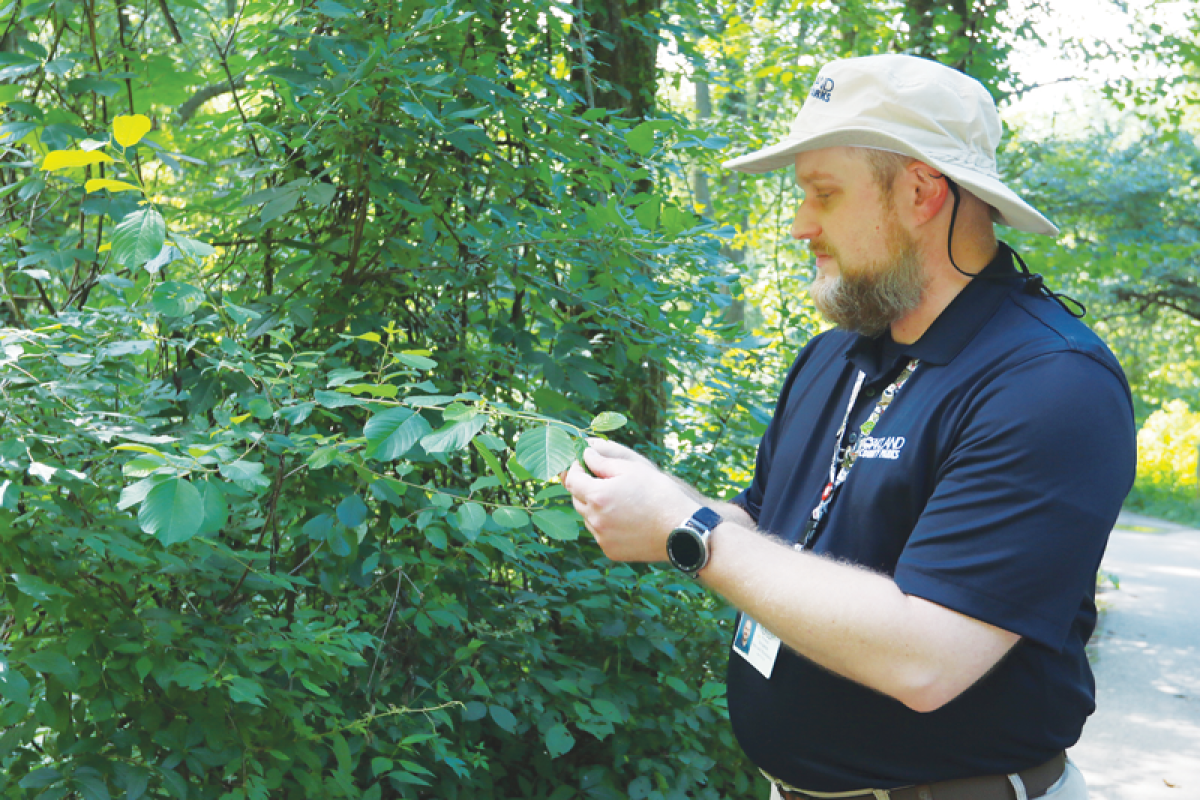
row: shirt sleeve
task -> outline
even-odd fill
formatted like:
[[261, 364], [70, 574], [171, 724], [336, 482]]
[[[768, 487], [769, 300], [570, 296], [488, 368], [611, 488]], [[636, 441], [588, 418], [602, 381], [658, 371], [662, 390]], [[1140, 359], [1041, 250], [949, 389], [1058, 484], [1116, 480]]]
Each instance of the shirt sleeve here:
[[1030, 639], [1056, 651], [1062, 649], [1082, 602], [1093, 596], [1095, 578], [1110, 530], [1133, 480], [1136, 466], [1136, 437], [1129, 394], [1124, 381], [1093, 357], [1075, 351], [1034, 357], [978, 389], [956, 429], [948, 457], [941, 462], [933, 492], [896, 566], [895, 581], [905, 593], [923, 598]]

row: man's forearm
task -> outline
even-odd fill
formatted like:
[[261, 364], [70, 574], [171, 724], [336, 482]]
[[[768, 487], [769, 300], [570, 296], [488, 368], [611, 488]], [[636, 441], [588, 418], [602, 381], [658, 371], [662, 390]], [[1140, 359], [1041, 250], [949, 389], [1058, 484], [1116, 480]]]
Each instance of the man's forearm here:
[[606, 455], [594, 444], [585, 454], [594, 476], [573, 465], [564, 479], [575, 506], [607, 556], [620, 561], [665, 561], [668, 532], [701, 506], [708, 505], [726, 518], [710, 536], [711, 559], [700, 574], [702, 580], [740, 609], [750, 614], [795, 651], [835, 672], [895, 698], [917, 710], [933, 710], [958, 695], [988, 671], [1018, 639], [1015, 635], [929, 602], [905, 595], [891, 578], [800, 551], [757, 531], [748, 513], [729, 503], [714, 503], [625, 448], [603, 442]]
[[950, 701], [984, 675], [1017, 642], [1017, 636], [922, 599], [905, 595], [890, 577], [792, 548], [749, 527], [729, 521], [717, 527], [710, 539], [711, 559], [700, 575], [702, 581], [779, 637], [791, 649], [832, 671], [890, 696], [919, 711], [931, 711]]
[[756, 522], [745, 509], [736, 504], [712, 499], [705, 496], [692, 486], [678, 477], [671, 476], [673, 481], [691, 498], [701, 505], [706, 506], [717, 512], [725, 520], [734, 524], [752, 529], [756, 527]]

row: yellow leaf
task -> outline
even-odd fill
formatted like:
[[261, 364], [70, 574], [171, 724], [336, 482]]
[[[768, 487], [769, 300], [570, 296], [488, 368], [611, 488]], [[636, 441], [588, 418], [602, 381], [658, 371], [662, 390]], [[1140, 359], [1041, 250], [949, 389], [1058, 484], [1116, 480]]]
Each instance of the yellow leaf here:
[[113, 120], [113, 136], [122, 147], [129, 147], [137, 144], [152, 128], [152, 123], [146, 116], [139, 114], [118, 116]]
[[140, 188], [130, 183], [122, 181], [110, 179], [91, 179], [86, 182], [84, 190], [88, 193], [105, 189], [116, 192], [132, 190], [136, 191]]
[[235, 424], [239, 424], [252, 416], [253, 415], [249, 413], [237, 416], [231, 418], [231, 422]]
[[61, 150], [50, 151], [45, 158], [41, 167], [42, 171], [52, 171], [61, 169], [87, 166], [100, 163], [110, 163], [114, 160], [105, 153], [98, 151], [89, 152], [78, 150], [65, 151]]
[[160, 452], [149, 446], [137, 444], [121, 444], [110, 449], [118, 450], [139, 452], [159, 457], [161, 459], [165, 457]]
[[110, 243], [105, 243], [100, 245], [97, 252], [99, 253], [104, 252], [111, 250], [112, 244]]

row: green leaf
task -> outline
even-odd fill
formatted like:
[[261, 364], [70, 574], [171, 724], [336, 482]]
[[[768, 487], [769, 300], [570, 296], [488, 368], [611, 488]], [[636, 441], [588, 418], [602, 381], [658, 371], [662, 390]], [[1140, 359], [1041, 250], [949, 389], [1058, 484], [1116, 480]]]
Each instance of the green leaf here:
[[556, 758], [570, 751], [573, 747], [575, 743], [575, 739], [566, 726], [560, 723], [553, 726], [547, 731], [545, 738], [547, 749], [552, 758]]
[[531, 480], [533, 477], [519, 462], [515, 454], [510, 456], [506, 463], [506, 467], [509, 473], [519, 481], [524, 481]]
[[632, 151], [641, 156], [647, 155], [654, 146], [654, 124], [650, 122], [644, 122], [624, 133], [625, 140]]
[[445, 531], [440, 527], [436, 525], [428, 525], [423, 532], [427, 540], [431, 545], [440, 550], [445, 550], [448, 545], [448, 539]]
[[436, 361], [427, 357], [424, 354], [412, 351], [407, 351], [394, 354], [395, 361], [417, 370], [426, 371], [434, 369], [437, 365]]
[[225, 526], [228, 520], [229, 508], [220, 484], [214, 481], [204, 480], [199, 483], [198, 487], [204, 511], [204, 517], [201, 524], [200, 535], [211, 535], [219, 533]]
[[204, 503], [198, 490], [186, 479], [176, 477], [154, 487], [143, 502], [139, 511], [138, 519], [141, 529], [147, 533], [158, 537], [166, 546], [185, 541], [198, 534], [204, 519]]
[[507, 708], [497, 705], [490, 705], [489, 708], [490, 715], [497, 725], [507, 732], [514, 733], [518, 724], [515, 716]]
[[486, 424], [489, 418], [485, 415], [480, 415], [464, 421], [452, 423], [422, 438], [421, 443], [426, 452], [431, 454], [457, 451], [467, 446], [474, 437]]
[[0, 481], [0, 508], [16, 511], [20, 490], [19, 485], [14, 483], [10, 480]]
[[322, 13], [332, 18], [337, 18], [354, 15], [352, 11], [334, 0], [318, 0], [315, 6]]
[[201, 241], [175, 234], [173, 234], [172, 239], [175, 246], [184, 256], [192, 260], [198, 264], [203, 258], [212, 256], [216, 254], [215, 248]]
[[299, 202], [302, 193], [297, 189], [289, 187], [278, 190], [278, 194], [271, 200], [264, 205], [261, 211], [261, 220], [265, 224], [291, 212]]
[[73, 786], [79, 789], [81, 797], [85, 800], [111, 800], [111, 796], [103, 779], [90, 775], [79, 775], [82, 770], [78, 770], [73, 778]]
[[22, 660], [23, 665], [37, 672], [58, 675], [66, 675], [74, 672], [76, 668], [64, 654], [55, 650], [44, 649], [39, 651], [31, 653]]
[[397, 770], [392, 772], [388, 773], [388, 777], [391, 782], [396, 783], [418, 785], [426, 786], [430, 785], [429, 781], [405, 771], [401, 770]]
[[519, 509], [513, 508], [499, 508], [492, 512], [493, 519], [502, 527], [512, 529], [523, 527], [529, 523], [529, 517], [527, 513]]
[[301, 402], [281, 408], [278, 413], [280, 417], [294, 426], [299, 425], [308, 418], [315, 407], [315, 403], [311, 402]]
[[337, 771], [349, 773], [353, 765], [349, 746], [345, 738], [340, 734], [334, 734], [332, 738], [334, 755], [337, 762]]
[[394, 461], [409, 451], [416, 442], [431, 432], [431, 427], [422, 415], [412, 409], [395, 406], [371, 417], [364, 427], [364, 435], [369, 445], [365, 456], [383, 461]]
[[114, 230], [111, 241], [113, 259], [124, 266], [134, 268], [141, 266], [158, 256], [164, 244], [166, 233], [165, 221], [157, 209], [146, 208], [129, 213]]
[[47, 602], [51, 596], [61, 596], [68, 597], [72, 596], [68, 590], [48, 583], [37, 577], [31, 575], [15, 573], [11, 576], [20, 592], [41, 602]]
[[634, 216], [642, 227], [648, 230], [653, 229], [658, 219], [661, 207], [661, 201], [657, 198], [652, 198], [637, 206], [634, 211]]
[[239, 460], [229, 463], [219, 465], [219, 471], [222, 476], [244, 489], [252, 492], [257, 488], [264, 488], [270, 486], [271, 482], [264, 474], [264, 465], [259, 462], [251, 462]]
[[21, 673], [7, 665], [6, 669], [0, 670], [0, 694], [10, 702], [27, 709], [31, 700], [29, 681]]
[[248, 703], [262, 707], [267, 707], [263, 701], [265, 693], [261, 685], [251, 679], [239, 676], [235, 676], [229, 679], [231, 700]]
[[569, 467], [575, 458], [574, 441], [570, 434], [558, 427], [548, 425], [525, 431], [518, 439], [514, 451], [518, 462], [536, 478], [544, 482], [551, 479]]
[[57, 770], [52, 768], [40, 768], [30, 772], [21, 779], [18, 785], [23, 788], [30, 789], [43, 788], [57, 782], [62, 779], [63, 774]]
[[139, 767], [132, 767], [125, 765], [120, 765], [117, 769], [118, 776], [117, 785], [125, 790], [124, 800], [137, 800], [145, 795], [149, 785], [150, 773], [146, 770]]
[[156, 287], [152, 295], [151, 304], [159, 313], [169, 317], [181, 317], [190, 314], [205, 302], [205, 296], [203, 291], [189, 284], [175, 281], [167, 281]]
[[170, 245], [165, 244], [159, 254], [145, 264], [144, 269], [150, 273], [156, 275], [167, 265], [173, 261], [176, 252], [175, 248]]
[[546, 509], [548, 510], [535, 511], [532, 516], [534, 525], [543, 533], [550, 538], [562, 541], [572, 541], [577, 539], [579, 535], [578, 517], [575, 513], [559, 509]]
[[458, 521], [460, 530], [470, 533], [475, 533], [481, 530], [487, 519], [487, 514], [481, 505], [476, 503], [468, 502], [463, 504], [458, 511]]
[[366, 520], [369, 510], [361, 498], [356, 494], [352, 494], [345, 497], [337, 506], [336, 513], [338, 520], [348, 528], [356, 528]]
[[359, 406], [368, 405], [367, 401], [352, 396], [348, 394], [321, 390], [314, 391], [314, 400], [320, 405], [327, 408], [338, 408], [352, 406]]
[[307, 521], [302, 528], [302, 532], [310, 538], [324, 542], [334, 530], [334, 518], [328, 514], [321, 514]]
[[487, 445], [482, 440], [488, 437], [477, 437], [472, 441], [475, 447], [495, 477], [499, 480], [501, 485], [507, 486], [509, 482], [507, 474], [499, 460]]
[[[153, 488], [169, 479], [166, 475], [152, 475], [122, 489], [117, 508], [123, 510], [142, 503]], [[123, 447], [136, 447], [130, 444]], [[158, 466], [162, 466], [163, 462], [159, 462]]]
[[179, 800], [185, 800], [188, 794], [188, 782], [174, 770], [160, 769], [159, 773], [162, 779], [164, 785], [171, 794]]
[[598, 415], [594, 418], [589, 426], [590, 430], [597, 432], [606, 432], [618, 429], [626, 425], [628, 421], [625, 416], [617, 412], [606, 411]]
[[444, 420], [448, 422], [456, 422], [468, 420], [473, 418], [479, 414], [478, 408], [460, 403], [453, 403], [444, 409], [443, 414]]
[[301, 676], [300, 681], [308, 690], [317, 695], [323, 697], [329, 697], [330, 693], [324, 689], [310, 681], [308, 678]]

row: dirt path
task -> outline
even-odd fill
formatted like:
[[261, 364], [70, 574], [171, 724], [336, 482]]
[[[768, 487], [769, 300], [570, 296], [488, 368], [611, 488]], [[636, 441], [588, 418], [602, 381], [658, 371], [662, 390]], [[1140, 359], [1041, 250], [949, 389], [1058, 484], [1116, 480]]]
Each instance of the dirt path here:
[[1200, 531], [1137, 515], [1123, 514], [1111, 539], [1102, 567], [1119, 578], [1120, 590], [1103, 592], [1102, 603], [1107, 607], [1094, 648], [1098, 710], [1085, 727], [1081, 742], [1069, 752], [1088, 780], [1092, 800], [1200, 800]]

